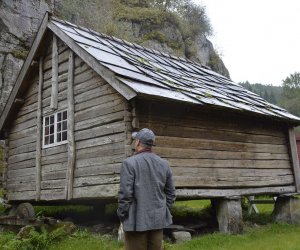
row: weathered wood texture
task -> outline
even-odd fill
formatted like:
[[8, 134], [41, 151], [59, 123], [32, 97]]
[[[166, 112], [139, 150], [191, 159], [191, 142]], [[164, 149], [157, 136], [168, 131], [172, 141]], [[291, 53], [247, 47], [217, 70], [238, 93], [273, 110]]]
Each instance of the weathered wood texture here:
[[291, 153], [292, 167], [294, 175], [295, 184], [297, 192], [300, 192], [300, 174], [299, 161], [297, 149], [296, 139], [295, 135], [294, 128], [289, 128], [289, 132], [288, 130], [289, 135], [290, 153]]
[[[127, 120], [130, 115], [129, 106], [124, 98], [99, 76], [83, 63], [75, 56], [74, 98], [75, 102], [75, 134], [76, 156], [76, 167], [74, 173], [73, 199], [92, 198], [101, 198], [105, 199], [116, 198], [118, 187], [120, 167], [121, 163], [125, 157], [125, 152], [124, 143], [126, 139], [126, 131], [131, 130]], [[76, 60], [79, 64], [76, 68]]]
[[300, 164], [300, 135], [296, 135], [296, 139], [297, 149], [299, 162]]
[[291, 166], [286, 133], [287, 129], [277, 124], [268, 123], [255, 119], [238, 117], [231, 114], [225, 114], [216, 110], [205, 110], [189, 106], [140, 101], [138, 105], [139, 128], [147, 127], [153, 130], [157, 136], [155, 151], [160, 156], [169, 160], [173, 170], [175, 185], [179, 188], [224, 188], [228, 189], [237, 188], [252, 188], [284, 186], [294, 185], [294, 178]]

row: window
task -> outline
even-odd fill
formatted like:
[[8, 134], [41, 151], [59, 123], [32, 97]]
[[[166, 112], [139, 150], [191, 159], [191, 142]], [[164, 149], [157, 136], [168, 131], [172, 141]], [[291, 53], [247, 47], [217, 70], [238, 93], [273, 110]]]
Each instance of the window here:
[[63, 144], [67, 142], [67, 111], [63, 111], [44, 117], [43, 126], [43, 132], [44, 130], [43, 137], [43, 147], [45, 148], [58, 145]]

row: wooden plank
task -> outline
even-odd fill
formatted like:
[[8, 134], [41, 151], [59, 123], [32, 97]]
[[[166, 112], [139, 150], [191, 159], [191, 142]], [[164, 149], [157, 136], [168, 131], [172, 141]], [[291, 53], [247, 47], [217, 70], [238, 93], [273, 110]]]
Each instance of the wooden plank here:
[[207, 115], [204, 111], [202, 115], [190, 114], [179, 114], [175, 111], [176, 112], [166, 115], [162, 115], [156, 114], [152, 115], [151, 109], [146, 113], [139, 114], [139, 119], [144, 122], [157, 123], [166, 125], [172, 125], [174, 120], [176, 120], [176, 126], [186, 126], [194, 128], [211, 129], [223, 131], [229, 131], [242, 133], [247, 134], [262, 135], [266, 135], [278, 137], [285, 138], [284, 130], [280, 127], [276, 128], [269, 126], [265, 127], [261, 127], [255, 124], [253, 120], [250, 124], [245, 122], [242, 118], [239, 119], [239, 123], [233, 122], [235, 120], [228, 119], [224, 120], [220, 120], [217, 115]]
[[57, 108], [58, 99], [57, 101], [58, 92], [58, 54], [57, 41], [57, 37], [54, 33], [53, 35], [52, 48], [52, 84], [51, 99], [50, 108], [54, 109], [58, 109]]
[[89, 108], [75, 113], [75, 123], [85, 120], [97, 117], [100, 117], [104, 115], [114, 113], [119, 111], [123, 111], [124, 106], [121, 99], [116, 100], [107, 104], [104, 104]]
[[37, 133], [37, 127], [31, 127], [14, 133], [11, 133], [9, 136], [11, 140], [15, 140], [24, 138], [30, 136], [31, 136]]
[[[83, 99], [77, 99], [77, 97], [74, 99], [76, 99], [75, 106], [75, 110], [76, 112], [89, 108], [99, 105], [103, 104], [104, 103], [115, 102], [119, 99], [122, 100], [122, 97], [117, 93], [114, 94], [115, 90], [110, 89], [112, 88], [109, 88], [104, 91], [103, 90], [101, 87], [96, 88], [98, 89], [93, 90], [94, 94], [90, 96], [88, 96], [84, 95]], [[102, 86], [106, 88], [108, 87], [106, 86]], [[112, 90], [111, 92], [107, 91], [109, 90]], [[91, 97], [91, 96], [93, 96], [92, 100]]]
[[204, 188], [202, 187], [209, 188], [228, 188], [237, 187], [241, 188], [250, 187], [276, 186], [292, 185], [294, 181], [293, 175], [286, 175], [279, 178], [269, 177], [260, 177], [259, 179], [256, 177], [243, 177], [235, 178], [223, 177], [225, 178], [219, 177], [205, 176], [201, 177], [187, 176], [173, 176], [173, 180], [176, 187], [191, 187]]
[[67, 171], [65, 170], [56, 170], [58, 171], [48, 172], [43, 172], [42, 175], [42, 180], [44, 181], [49, 180], [53, 180], [64, 179], [62, 180], [66, 181], [67, 175]]
[[89, 90], [92, 89], [103, 86], [103, 85], [107, 84], [104, 80], [97, 75], [95, 77], [91, 78], [91, 79], [78, 84], [74, 86], [74, 95], [77, 95]]
[[100, 64], [94, 57], [84, 50], [69, 37], [57, 27], [53, 24], [49, 22], [48, 26], [56, 35], [60, 37], [60, 39], [68, 45], [79, 57], [93, 69], [109, 83], [117, 91], [128, 100], [129, 100], [136, 96], [136, 93], [131, 89], [124, 84], [120, 82], [117, 79], [112, 71], [109, 70], [105, 67]]
[[176, 124], [166, 126], [166, 125], [155, 123], [144, 123], [140, 121], [140, 127], [146, 127], [153, 130], [155, 134], [159, 135], [168, 136], [176, 136], [180, 135], [182, 137], [207, 139], [212, 140], [230, 141], [239, 142], [261, 143], [274, 144], [278, 144], [282, 145], [286, 144], [286, 139], [278, 137], [263, 135], [255, 135], [229, 131], [221, 131], [205, 129], [187, 127], [183, 127], [175, 125]]
[[65, 189], [63, 188], [56, 188], [58, 189], [41, 190], [41, 200], [45, 201], [49, 201], [54, 200], [54, 201], [65, 200]]
[[79, 149], [87, 148], [92, 147], [104, 145], [112, 143], [115, 143], [120, 142], [124, 140], [124, 136], [123, 133], [117, 133], [115, 134], [109, 135], [101, 137], [93, 138], [81, 141], [76, 142], [76, 148]]
[[63, 145], [59, 145], [52, 147], [42, 149], [42, 155], [43, 157], [47, 156], [54, 155], [67, 152], [68, 151], [67, 146], [67, 144], [61, 144]]
[[31, 168], [35, 167], [35, 158], [31, 158], [33, 159], [26, 160], [21, 162], [19, 162], [9, 165], [9, 169], [11, 170], [15, 170], [27, 168]]
[[113, 175], [118, 174], [120, 173], [121, 163], [122, 162], [110, 164], [106, 163], [99, 162], [99, 163], [93, 166], [88, 166], [77, 168], [75, 170], [75, 175], [73, 175], [77, 178], [78, 177], [99, 176], [106, 175]]
[[118, 195], [119, 188], [119, 184], [107, 184], [103, 185], [99, 185], [83, 187], [74, 187], [74, 191], [73, 198], [75, 199], [82, 198], [89, 199], [87, 198], [106, 199], [112, 199], [116, 200]]
[[88, 130], [78, 131], [75, 132], [75, 138], [76, 142], [82, 140], [90, 139], [92, 138], [101, 137], [107, 135], [112, 135], [116, 133], [124, 132], [125, 128], [124, 123], [123, 121], [119, 122], [116, 122], [108, 124], [107, 124], [97, 127], [92, 128]]
[[204, 150], [184, 148], [176, 148], [158, 147], [154, 147], [154, 152], [162, 157], [167, 158], [177, 158], [200, 159], [222, 159], [227, 160], [231, 159], [236, 160], [289, 160], [289, 154], [280, 154], [264, 153], [242, 152], [221, 151], [213, 150]]
[[31, 63], [36, 53], [41, 45], [41, 42], [43, 38], [47, 28], [48, 22], [48, 13], [46, 12], [41, 24], [39, 30], [36, 35], [32, 46], [20, 72], [17, 79], [15, 84], [12, 90], [8, 100], [0, 118], [0, 131], [2, 131], [4, 123], [6, 120], [9, 114], [14, 101], [18, 94], [21, 86], [28, 73]]
[[252, 169], [257, 168], [269, 168], [273, 169], [278, 168], [282, 169], [287, 168], [291, 168], [291, 166], [290, 161], [286, 160], [225, 160], [203, 159], [185, 159], [171, 158], [166, 159], [169, 161], [171, 166], [174, 167], [193, 167], [216, 168], [248, 168]]
[[68, 133], [67, 137], [68, 139], [68, 161], [67, 172], [68, 170], [67, 177], [66, 188], [67, 192], [66, 196], [67, 200], [73, 199], [72, 198], [73, 194], [73, 190], [74, 172], [76, 161], [76, 152], [75, 137], [74, 133], [75, 127], [74, 120], [74, 55], [72, 51], [70, 51], [69, 58], [68, 80]]
[[60, 179], [58, 180], [45, 180], [41, 182], [41, 189], [44, 190], [49, 189], [51, 190], [59, 188], [65, 188], [66, 184], [66, 179]]
[[36, 150], [36, 142], [31, 143], [22, 145], [21, 145], [15, 148], [11, 149], [9, 149], [9, 156], [18, 154], [32, 152]]
[[89, 167], [102, 165], [106, 164], [110, 164], [121, 163], [124, 159], [125, 158], [124, 155], [114, 155], [110, 156], [98, 157], [96, 156], [92, 158], [86, 159], [77, 159], [76, 168], [84, 168]]
[[297, 149], [296, 139], [294, 130], [293, 128], [289, 128], [288, 132], [289, 134], [290, 154], [291, 152], [292, 167], [294, 174], [295, 184], [297, 193], [298, 192], [300, 192], [300, 176], [299, 161]]
[[124, 143], [123, 141], [119, 141], [121, 142], [107, 144], [105, 145], [91, 147], [87, 148], [83, 148], [76, 151], [77, 159], [86, 159], [94, 157], [96, 154], [98, 157], [102, 156], [113, 155], [117, 155], [124, 154]]
[[93, 128], [94, 127], [106, 124], [115, 122], [120, 121], [124, 119], [124, 113], [123, 111], [119, 111], [117, 112], [103, 115], [99, 117], [91, 118], [87, 120], [80, 121], [75, 124], [75, 131], [76, 131]]
[[35, 159], [36, 153], [37, 152], [30, 152], [28, 153], [24, 153], [16, 155], [10, 156], [8, 158], [8, 164], [10, 165], [14, 163], [23, 161], [31, 159]]
[[3, 166], [1, 179], [2, 181], [2, 185], [4, 190], [7, 191], [6, 185], [8, 177], [7, 175], [8, 167], [8, 160], [9, 144], [9, 139], [7, 138], [5, 138], [3, 145], [3, 157], [2, 168]]
[[35, 199], [36, 193], [36, 191], [23, 191], [21, 192], [7, 192], [7, 197], [8, 201], [27, 201], [27, 202]]
[[13, 184], [7, 184], [7, 188], [9, 191], [10, 192], [27, 191], [34, 191], [36, 190], [36, 186], [34, 180], [31, 182], [23, 183], [19, 181], [15, 181]]
[[155, 144], [159, 147], [187, 148], [193, 148], [203, 150], [211, 150], [241, 152], [247, 152], [268, 153], [272, 153], [287, 154], [288, 150], [287, 145], [261, 144], [241, 142], [229, 142], [225, 141], [193, 138], [171, 137], [165, 136], [156, 136]]
[[34, 119], [28, 120], [26, 122], [16, 125], [11, 129], [11, 133], [15, 133], [23, 130], [29, 128], [34, 127], [36, 126], [36, 122], [37, 122], [36, 118], [32, 118]]
[[55, 155], [43, 156], [41, 160], [42, 164], [43, 165], [52, 164], [56, 163], [67, 162], [67, 152], [64, 153], [56, 154]]
[[186, 199], [217, 198], [228, 197], [241, 196], [252, 195], [273, 194], [275, 195], [287, 193], [294, 193], [295, 191], [295, 186], [291, 185], [290, 186], [270, 187], [251, 188], [229, 189], [182, 189], [180, 188], [176, 189], [176, 198], [177, 200]]
[[94, 185], [100, 185], [109, 184], [120, 183], [120, 179], [119, 175], [106, 175], [104, 176], [92, 176], [75, 178], [74, 181], [74, 188], [77, 187], [82, 187]]
[[18, 148], [20, 145], [24, 145], [29, 144], [33, 142], [36, 142], [36, 134], [33, 134], [33, 135], [25, 137], [20, 139], [14, 140], [11, 141], [9, 147], [10, 145], [10, 149]]
[[39, 79], [38, 98], [37, 119], [37, 127], [36, 132], [37, 130], [36, 143], [36, 171], [36, 200], [40, 200], [41, 180], [41, 159], [42, 139], [42, 99], [43, 79], [43, 59], [44, 58], [40, 57], [39, 64]]
[[8, 179], [12, 179], [20, 177], [22, 178], [22, 177], [30, 175], [35, 175], [36, 169], [35, 171], [35, 167], [33, 167], [31, 168], [18, 169], [14, 170], [8, 169], [7, 174]]
[[67, 167], [67, 162], [60, 162], [62, 163], [58, 163], [43, 165], [42, 172], [42, 173], [46, 173], [60, 171], [65, 171], [66, 173]]

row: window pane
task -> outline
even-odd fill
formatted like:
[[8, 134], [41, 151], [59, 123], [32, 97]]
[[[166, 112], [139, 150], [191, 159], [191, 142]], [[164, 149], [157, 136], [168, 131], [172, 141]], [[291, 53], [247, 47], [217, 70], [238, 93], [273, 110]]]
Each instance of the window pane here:
[[63, 132], [62, 133], [62, 138], [63, 142], [65, 140], [67, 140], [67, 131]]
[[49, 117], [46, 117], [45, 120], [45, 124], [46, 126], [49, 125]]
[[63, 126], [62, 130], [67, 130], [67, 121], [64, 121], [63, 124]]
[[67, 118], [67, 111], [64, 111], [63, 114], [63, 120], [66, 120]]
[[51, 116], [50, 117], [50, 124], [54, 124], [54, 115], [53, 115]]
[[60, 142], [61, 140], [61, 133], [57, 133], [57, 142]]
[[50, 135], [50, 144], [54, 143], [54, 135]]
[[58, 113], [57, 116], [57, 121], [61, 121], [61, 113]]
[[45, 136], [45, 145], [49, 144], [49, 136]]
[[61, 130], [61, 123], [58, 123], [57, 126], [57, 131], [60, 132]]
[[45, 135], [49, 135], [49, 127], [47, 127], [49, 126], [45, 127]]
[[54, 132], [54, 125], [51, 125], [50, 128], [50, 134], [53, 134]]

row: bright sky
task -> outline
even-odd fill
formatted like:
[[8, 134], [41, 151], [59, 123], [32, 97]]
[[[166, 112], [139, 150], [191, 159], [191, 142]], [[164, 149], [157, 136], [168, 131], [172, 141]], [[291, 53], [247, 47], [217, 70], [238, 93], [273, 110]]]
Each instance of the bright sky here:
[[224, 62], [230, 73], [232, 80], [236, 82], [240, 82], [248, 80], [251, 83], [257, 83], [277, 85], [281, 85], [283, 79], [284, 79], [292, 73], [300, 71], [300, 1], [296, 0], [194, 0], [194, 2], [205, 6], [214, 31], [214, 36], [210, 38], [216, 48], [221, 54]]

